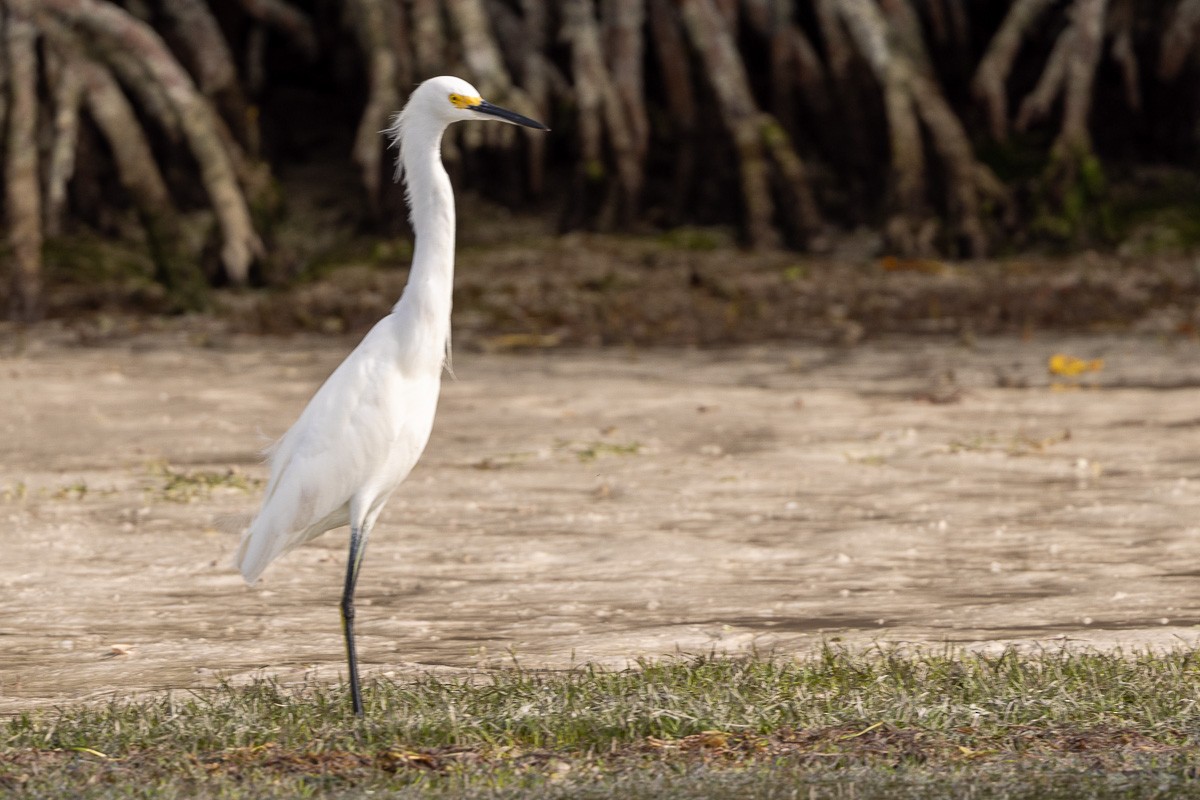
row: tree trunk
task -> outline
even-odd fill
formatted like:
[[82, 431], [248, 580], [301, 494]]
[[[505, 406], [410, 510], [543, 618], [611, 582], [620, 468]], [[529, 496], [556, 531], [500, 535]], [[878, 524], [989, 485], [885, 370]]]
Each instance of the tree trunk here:
[[926, 167], [923, 142], [910, 88], [911, 66], [890, 45], [888, 38], [890, 27], [872, 0], [842, 0], [839, 9], [858, 48], [872, 68], [882, 90], [888, 125], [891, 171], [891, 211], [887, 225], [887, 234], [894, 247], [904, 254], [919, 254], [927, 248], [922, 230], [928, 220], [926, 202]]
[[760, 124], [760, 134], [768, 155], [775, 164], [785, 192], [792, 195], [782, 208], [785, 221], [792, 229], [794, 239], [811, 244], [824, 225], [808, 179], [808, 171], [801, 159], [797, 156], [785, 129], [776, 119], [793, 119], [792, 89], [798, 86], [812, 102], [818, 115], [828, 110], [823, 85], [825, 78], [816, 53], [800, 28], [793, 25], [794, 0], [746, 0], [744, 4], [750, 24], [769, 43], [770, 63], [769, 77], [773, 88], [772, 108], [776, 118], [764, 117]]
[[[172, 41], [178, 43], [201, 92], [219, 106], [232, 125], [239, 140], [247, 146], [252, 153], [258, 154], [260, 139], [257, 115], [247, 105], [237, 71], [235, 58], [216, 19], [204, 0], [158, 0], [173, 30]], [[251, 56], [250, 64], [256, 63]]]
[[499, 103], [506, 102], [513, 83], [491, 31], [490, 24], [481, 0], [444, 0], [451, 19], [458, 33], [461, 44], [461, 54], [472, 81], [485, 95]]
[[761, 113], [754, 103], [747, 76], [733, 39], [725, 25], [725, 19], [712, 0], [681, 0], [680, 7], [686, 30], [705, 67], [706, 76], [712, 85], [723, 121], [732, 138], [739, 165], [745, 226], [748, 243], [755, 248], [778, 247], [780, 240], [773, 223], [775, 208], [770, 194], [769, 170], [761, 136]]
[[1019, 49], [1027, 31], [1035, 24], [1038, 18], [1056, 0], [1016, 0], [1006, 16], [1000, 28], [989, 43], [988, 48], [976, 71], [972, 86], [975, 93], [987, 110], [992, 136], [999, 141], [1006, 139], [1008, 126], [1008, 98], [1006, 85]]
[[635, 135], [620, 98], [605, 65], [593, 0], [567, 0], [564, 23], [571, 45], [584, 155], [584, 178], [600, 177], [604, 175], [603, 135], [606, 130], [615, 165], [619, 195], [610, 195], [600, 214], [601, 228], [611, 227], [620, 219], [630, 218], [640, 195], [642, 179], [641, 167], [636, 152]]
[[965, 239], [967, 255], [981, 256], [988, 250], [988, 236], [982, 224], [979, 198], [980, 188], [989, 189], [994, 197], [1003, 198], [1003, 192], [996, 192], [1001, 185], [988, 169], [977, 162], [960, 120], [946, 102], [938, 86], [923, 75], [915, 75], [911, 90], [915, 99], [914, 105], [931, 134], [933, 142], [947, 171], [946, 177], [949, 217], [957, 223], [959, 234]]
[[602, 16], [607, 64], [614, 88], [622, 106], [629, 128], [640, 181], [649, 138], [649, 127], [643, 94], [644, 79], [643, 70], [643, 28], [645, 24], [644, 0], [602, 0]]
[[1058, 38], [1037, 85], [1024, 101], [1017, 119], [1017, 127], [1022, 130], [1048, 113], [1058, 95], [1062, 93], [1064, 104], [1062, 123], [1054, 148], [1058, 158], [1068, 153], [1086, 155], [1091, 153], [1091, 142], [1088, 124], [1095, 76], [1102, 50], [1107, 0], [1075, 0], [1071, 8], [1071, 25]]
[[1105, 14], [1108, 0], [1076, 0], [1073, 10], [1072, 28], [1075, 32], [1073, 45], [1074, 55], [1069, 60], [1065, 79], [1063, 123], [1055, 149], [1091, 154], [1091, 139], [1088, 125], [1094, 81], [1102, 50]]
[[[516, 12], [503, 0], [486, 0], [495, 41], [502, 50], [504, 63], [514, 65], [516, 75], [513, 85], [520, 85], [521, 89], [514, 91], [518, 102], [524, 105], [523, 113], [539, 120], [548, 118], [551, 106], [552, 87], [561, 89], [564, 81], [545, 55], [550, 27], [548, 10], [542, 0], [522, 0], [521, 7], [523, 14]], [[536, 195], [542, 192], [544, 186], [545, 166], [544, 161], [547, 137], [536, 135], [525, 135], [524, 141], [528, 156], [525, 162], [524, 184]]]
[[186, 51], [190, 69], [201, 91], [206, 95], [212, 97], [226, 91], [237, 91], [238, 78], [234, 58], [215, 18], [204, 0], [160, 0], [160, 4], [174, 31], [175, 39]]
[[783, 75], [790, 74], [794, 76], [795, 83], [818, 119], [828, 119], [832, 116], [833, 103], [828, 90], [829, 78], [816, 49], [800, 27], [788, 25], [782, 35], [785, 51], [779, 68]]
[[822, 39], [825, 45], [830, 72], [838, 83], [846, 84], [850, 82], [849, 72], [853, 58], [853, 48], [839, 19], [839, 0], [814, 0], [814, 11], [816, 15]]
[[[908, 0], [886, 0], [895, 24], [890, 24], [873, 0], [842, 0], [840, 9], [855, 40], [879, 80], [884, 93], [889, 125], [893, 128], [892, 155], [899, 203], [888, 226], [895, 245], [908, 254], [926, 255], [933, 250], [934, 221], [922, 212], [925, 170], [922, 142], [917, 118], [924, 122], [946, 173], [949, 212], [970, 255], [980, 255], [986, 250], [987, 238], [981, 219], [980, 194], [994, 194], [1001, 183], [975, 158], [965, 129], [946, 101], [936, 82]], [[1005, 200], [1002, 193], [995, 198]]]
[[[795, 62], [795, 44], [790, 34], [796, 34], [803, 40], [803, 33], [790, 23], [794, 13], [793, 0], [743, 0], [744, 13], [751, 29], [767, 43], [768, 61], [768, 78], [772, 90], [769, 108], [781, 120], [792, 120], [792, 88], [803, 81], [804, 66]], [[793, 66], [798, 68], [793, 76]]]
[[1131, 110], [1139, 111], [1141, 107], [1140, 68], [1134, 44], [1133, 30], [1137, 21], [1134, 0], [1115, 0], [1112, 11], [1109, 16], [1109, 27], [1112, 39], [1110, 54], [1121, 70], [1127, 104]]
[[318, 42], [315, 31], [307, 15], [283, 0], [240, 0], [241, 5], [250, 16], [281, 32], [309, 59], [315, 58], [318, 51]]
[[0, 0], [0, 159], [6, 159], [6, 155], [3, 150], [3, 143], [7, 138], [9, 106], [11, 101], [10, 72], [9, 57], [7, 53], [6, 25], [7, 11], [6, 0]]
[[355, 28], [361, 48], [366, 56], [369, 88], [367, 102], [359, 121], [352, 152], [354, 161], [359, 165], [369, 208], [374, 217], [380, 212], [380, 194], [383, 170], [384, 141], [379, 133], [388, 127], [389, 116], [399, 111], [402, 102], [397, 88], [398, 66], [396, 54], [388, 35], [390, 16], [400, 10], [390, 6], [387, 0], [353, 0], [351, 8]]
[[1063, 96], [1063, 114], [1060, 129], [1051, 151], [1049, 163], [1042, 182], [1053, 198], [1053, 202], [1065, 211], [1072, 226], [1080, 223], [1078, 208], [1082, 203], [1080, 191], [1093, 198], [1099, 190], [1100, 175], [1092, 167], [1094, 158], [1088, 122], [1091, 110], [1094, 84], [1102, 50], [1108, 0], [1074, 0], [1070, 10], [1070, 25], [1058, 38], [1036, 86], [1023, 102], [1015, 125], [1022, 131], [1034, 121], [1047, 115], [1058, 95]]
[[1181, 0], [1165, 28], [1162, 39], [1158, 69], [1159, 78], [1170, 80], [1177, 76], [1191, 55], [1197, 33], [1200, 29], [1200, 0]]
[[1067, 74], [1068, 63], [1073, 56], [1075, 46], [1074, 39], [1076, 34], [1073, 29], [1067, 29], [1056, 41], [1037, 84], [1022, 103], [1016, 119], [1015, 126], [1018, 131], [1024, 132], [1036, 121], [1045, 117], [1063, 88]]
[[[546, 45], [549, 25], [545, 5], [539, 0], [521, 0], [524, 13], [525, 35], [528, 45], [522, 62], [523, 84], [538, 119], [547, 119], [550, 106], [550, 90], [548, 72], [549, 67], [543, 55]], [[529, 137], [529, 165], [528, 180], [530, 190], [536, 195], [543, 191], [545, 180], [545, 158], [546, 136]]]
[[186, 251], [176, 210], [141, 125], [132, 107], [111, 73], [105, 67], [85, 57], [86, 47], [66, 26], [51, 22], [45, 28], [47, 40], [73, 66], [81, 85], [83, 104], [109, 148], [119, 180], [133, 202], [145, 232], [149, 251], [155, 265], [155, 278], [166, 290], [170, 310], [179, 311], [201, 310], [208, 305], [208, 286], [202, 269], [194, 256]]
[[666, 97], [666, 103], [675, 136], [674, 169], [668, 214], [668, 224], [675, 224], [683, 218], [691, 192], [696, 159], [696, 106], [688, 55], [675, 10], [671, 7], [670, 0], [647, 0], [652, 37]]
[[[536, 114], [535, 110], [524, 92], [516, 86], [506, 66], [482, 0], [445, 0], [451, 18], [459, 36], [461, 51], [469, 77], [477, 88], [492, 101], [526, 115]], [[460, 132], [467, 147], [473, 149], [483, 144], [499, 147], [509, 147], [519, 134], [529, 138], [535, 135], [530, 131], [506, 125], [494, 126], [466, 126]]]
[[824, 225], [817, 203], [811, 189], [807, 168], [796, 152], [785, 130], [771, 115], [763, 113], [759, 119], [759, 130], [762, 141], [781, 178], [780, 184], [787, 201], [780, 212], [798, 242], [813, 246]]
[[870, 153], [877, 139], [872, 134], [878, 127], [878, 121], [869, 118], [862, 101], [863, 82], [858, 79], [854, 46], [839, 13], [840, 0], [812, 0], [814, 10], [825, 51], [831, 90], [841, 100], [836, 105], [836, 114], [829, 114], [826, 129], [837, 133], [828, 135], [847, 144], [835, 149], [841, 151], [846, 162], [856, 166], [861, 170], [877, 170]]
[[[222, 126], [189, 77], [153, 30], [114, 5], [98, 0], [39, 0], [43, 12], [55, 15], [87, 32], [103, 45], [101, 51], [121, 73], [131, 87], [150, 96], [161, 91], [178, 120], [180, 128], [200, 168], [202, 179], [223, 232], [222, 262], [231, 281], [236, 284], [245, 283], [252, 262], [263, 255], [263, 247], [251, 219], [246, 201], [238, 182], [232, 157], [227, 149]], [[136, 60], [112, 56], [115, 50], [136, 55]]]
[[441, 2], [437, 0], [411, 0], [412, 42], [416, 68], [416, 79], [420, 81], [438, 75], [445, 62], [446, 35], [442, 15]]
[[600, 72], [602, 65], [594, 32], [588, 36], [589, 21], [592, 13], [590, 0], [568, 0], [564, 13], [564, 37], [571, 43], [572, 69], [580, 151], [573, 202], [587, 202], [591, 188], [602, 183], [606, 172], [603, 145], [602, 109], [604, 76]]
[[156, 280], [164, 287], [173, 310], [186, 311], [204, 309], [208, 304], [208, 285], [196, 259], [186, 252], [175, 207], [133, 109], [109, 72], [98, 64], [89, 61], [79, 64], [84, 83], [87, 110], [111, 150], [119, 179], [138, 211], [155, 265]]
[[8, 238], [14, 259], [12, 316], [18, 320], [30, 322], [40, 318], [42, 299], [42, 199], [39, 175], [39, 156], [36, 137], [37, 107], [37, 91], [36, 30], [32, 20], [31, 0], [3, 0], [7, 12], [5, 36], [10, 84], [5, 174], [5, 199], [8, 222]]
[[82, 86], [77, 66], [72, 59], [53, 53], [47, 53], [46, 61], [55, 63], [55, 68], [45, 70], [54, 82], [53, 97], [53, 142], [49, 154], [46, 184], [44, 226], [47, 237], [57, 237], [62, 232], [67, 202], [67, 188], [75, 170], [75, 154], [78, 146], [79, 128], [79, 114], [82, 97]]
[[118, 177], [137, 207], [174, 215], [174, 206], [168, 190], [133, 108], [110, 73], [101, 65], [88, 61], [79, 65], [84, 81], [87, 110], [111, 150]]

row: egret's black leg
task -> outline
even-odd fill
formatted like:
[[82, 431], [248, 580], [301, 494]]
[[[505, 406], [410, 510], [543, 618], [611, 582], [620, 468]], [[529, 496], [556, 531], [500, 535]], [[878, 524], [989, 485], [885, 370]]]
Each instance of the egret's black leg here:
[[360, 688], [354, 632], [355, 609], [354, 604], [354, 594], [362, 559], [365, 549], [369, 530], [351, 527], [348, 561], [343, 595], [341, 602], [341, 613], [346, 649], [354, 714], [360, 718], [364, 715]]

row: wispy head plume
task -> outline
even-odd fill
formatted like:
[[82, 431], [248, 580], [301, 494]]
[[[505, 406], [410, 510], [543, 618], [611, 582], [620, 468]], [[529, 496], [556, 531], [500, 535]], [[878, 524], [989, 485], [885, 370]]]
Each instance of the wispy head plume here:
[[388, 128], [381, 132], [389, 138], [389, 148], [395, 148], [397, 152], [396, 157], [396, 164], [394, 174], [394, 181], [399, 182], [403, 176], [403, 154], [401, 150], [402, 141], [406, 124], [406, 116], [409, 107], [407, 102], [403, 109], [392, 116]]

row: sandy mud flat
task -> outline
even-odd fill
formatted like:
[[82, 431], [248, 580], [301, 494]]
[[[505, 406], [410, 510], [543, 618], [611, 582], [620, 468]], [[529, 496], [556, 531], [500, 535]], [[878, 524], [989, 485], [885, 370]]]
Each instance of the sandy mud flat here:
[[[372, 537], [360, 585], [360, 652], [370, 670], [389, 674], [521, 664], [552, 669], [590, 661], [613, 665], [680, 652], [810, 652], [823, 642], [1049, 646], [1164, 647], [1196, 644], [1200, 620], [1200, 343], [1160, 338], [1040, 336], [1029, 339], [890, 339], [845, 348], [787, 344], [713, 351], [552, 351], [524, 354], [458, 353], [426, 457], [393, 499]], [[253, 513], [265, 474], [258, 451], [288, 426], [316, 387], [355, 343], [348, 338], [234, 338], [216, 347], [196, 347], [174, 334], [87, 348], [34, 339], [0, 362], [0, 712], [107, 694], [209, 685], [223, 677], [337, 678], [343, 659], [337, 611], [346, 536], [334, 531], [275, 564], [260, 585], [248, 589], [228, 565], [240, 522]], [[1054, 354], [1103, 360], [1103, 368], [1073, 377], [1051, 375], [1046, 366]]]

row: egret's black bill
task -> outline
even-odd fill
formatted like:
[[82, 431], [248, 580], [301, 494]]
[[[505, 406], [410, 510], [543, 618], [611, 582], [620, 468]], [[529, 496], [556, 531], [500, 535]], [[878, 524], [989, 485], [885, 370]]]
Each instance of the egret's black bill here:
[[494, 105], [484, 99], [479, 104], [469, 107], [475, 111], [490, 115], [509, 122], [526, 127], [544, 131], [549, 131], [548, 127], [543, 124], [515, 112]]

